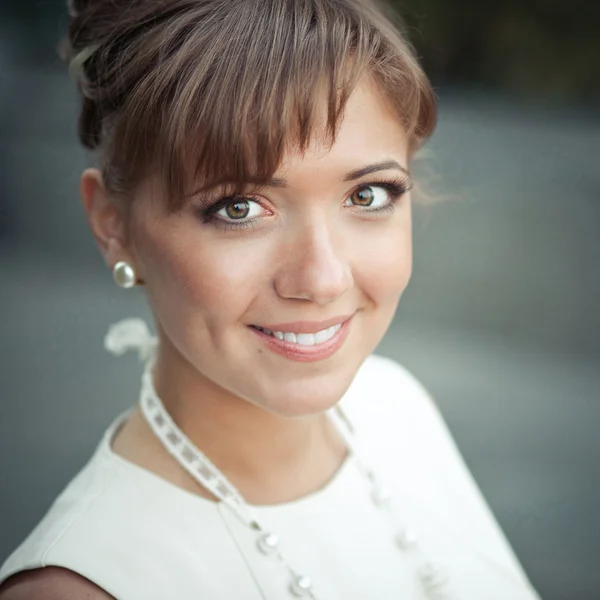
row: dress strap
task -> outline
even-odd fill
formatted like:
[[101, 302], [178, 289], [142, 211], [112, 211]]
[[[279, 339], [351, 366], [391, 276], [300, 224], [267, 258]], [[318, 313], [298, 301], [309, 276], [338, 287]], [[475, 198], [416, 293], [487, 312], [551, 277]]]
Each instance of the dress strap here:
[[137, 350], [140, 361], [146, 362], [153, 356], [158, 344], [158, 338], [152, 335], [145, 321], [139, 318], [128, 318], [115, 323], [110, 326], [104, 340], [104, 348], [113, 355], [120, 356], [129, 350]]

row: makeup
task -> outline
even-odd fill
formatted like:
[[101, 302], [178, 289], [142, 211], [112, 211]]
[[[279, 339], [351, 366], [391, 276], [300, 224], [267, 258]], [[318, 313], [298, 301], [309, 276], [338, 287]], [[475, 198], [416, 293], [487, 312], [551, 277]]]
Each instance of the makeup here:
[[[334, 330], [331, 337], [324, 332], [316, 334], [316, 342], [312, 345], [307, 345], [299, 343], [290, 336], [286, 335], [284, 339], [253, 326], [249, 326], [249, 329], [271, 350], [291, 360], [299, 362], [314, 362], [327, 359], [335, 354], [343, 345], [349, 334], [352, 316], [336, 327], [332, 327]], [[326, 337], [326, 341], [319, 343], [319, 335]], [[298, 334], [301, 335], [312, 335], [310, 334]]]

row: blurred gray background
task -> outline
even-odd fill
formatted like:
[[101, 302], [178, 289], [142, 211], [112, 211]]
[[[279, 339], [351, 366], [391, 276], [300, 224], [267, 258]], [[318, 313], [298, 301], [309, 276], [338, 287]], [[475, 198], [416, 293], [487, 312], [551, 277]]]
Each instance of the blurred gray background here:
[[[598, 3], [508, 2], [491, 9], [466, 0], [460, 3], [415, 0], [404, 4], [416, 45], [434, 79], [440, 103], [440, 123], [421, 172], [426, 188], [445, 201], [415, 211], [415, 271], [392, 326], [377, 352], [396, 358], [420, 378], [436, 399], [471, 470], [532, 581], [545, 600], [600, 600], [600, 435], [600, 113], [599, 107], [600, 38], [589, 23], [599, 16]], [[3, 3], [0, 16], [0, 564], [37, 522], [53, 499], [90, 456], [106, 426], [117, 413], [137, 400], [140, 367], [133, 355], [117, 360], [105, 353], [101, 342], [109, 324], [127, 316], [150, 317], [140, 292], [118, 290], [98, 255], [85, 221], [77, 192], [79, 176], [87, 161], [75, 138], [78, 96], [54, 50], [67, 22], [62, 3], [52, 0]]]

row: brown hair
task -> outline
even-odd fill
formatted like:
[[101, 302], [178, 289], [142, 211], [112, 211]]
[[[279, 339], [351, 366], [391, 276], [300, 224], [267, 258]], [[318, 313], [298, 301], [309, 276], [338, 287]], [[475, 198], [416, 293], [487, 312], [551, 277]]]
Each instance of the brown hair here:
[[303, 152], [318, 127], [318, 118], [326, 102], [325, 138], [333, 143], [347, 99], [362, 74], [372, 74], [382, 90], [393, 103], [409, 135], [411, 156], [432, 133], [437, 119], [434, 93], [401, 30], [384, 8], [373, 0], [71, 0], [68, 39], [63, 42], [62, 55], [75, 69], [84, 104], [79, 120], [79, 136], [84, 147], [100, 150], [103, 174], [110, 192], [126, 196], [145, 175], [158, 171], [169, 195], [169, 210], [178, 210], [193, 185], [204, 189], [227, 182], [238, 186], [271, 178], [279, 166], [287, 144], [293, 142]]

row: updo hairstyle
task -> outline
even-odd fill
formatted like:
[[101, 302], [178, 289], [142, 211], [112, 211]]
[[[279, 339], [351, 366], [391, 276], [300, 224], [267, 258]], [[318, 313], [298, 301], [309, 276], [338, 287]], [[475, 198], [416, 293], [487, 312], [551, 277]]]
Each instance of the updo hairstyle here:
[[[264, 182], [275, 174], [288, 144], [293, 143], [303, 152], [317, 130], [333, 144], [348, 97], [361, 76], [370, 73], [393, 105], [409, 136], [411, 156], [432, 133], [437, 119], [434, 93], [393, 15], [373, 0], [70, 0], [70, 26], [61, 51], [76, 79], [83, 101], [78, 127], [79, 140], [88, 149], [97, 150], [107, 189], [117, 197], [127, 198], [146, 175], [157, 174], [167, 193], [169, 211], [177, 211], [189, 195], [227, 182], [240, 189], [246, 184]], [[326, 124], [320, 126], [319, 117], [326, 105]]]

